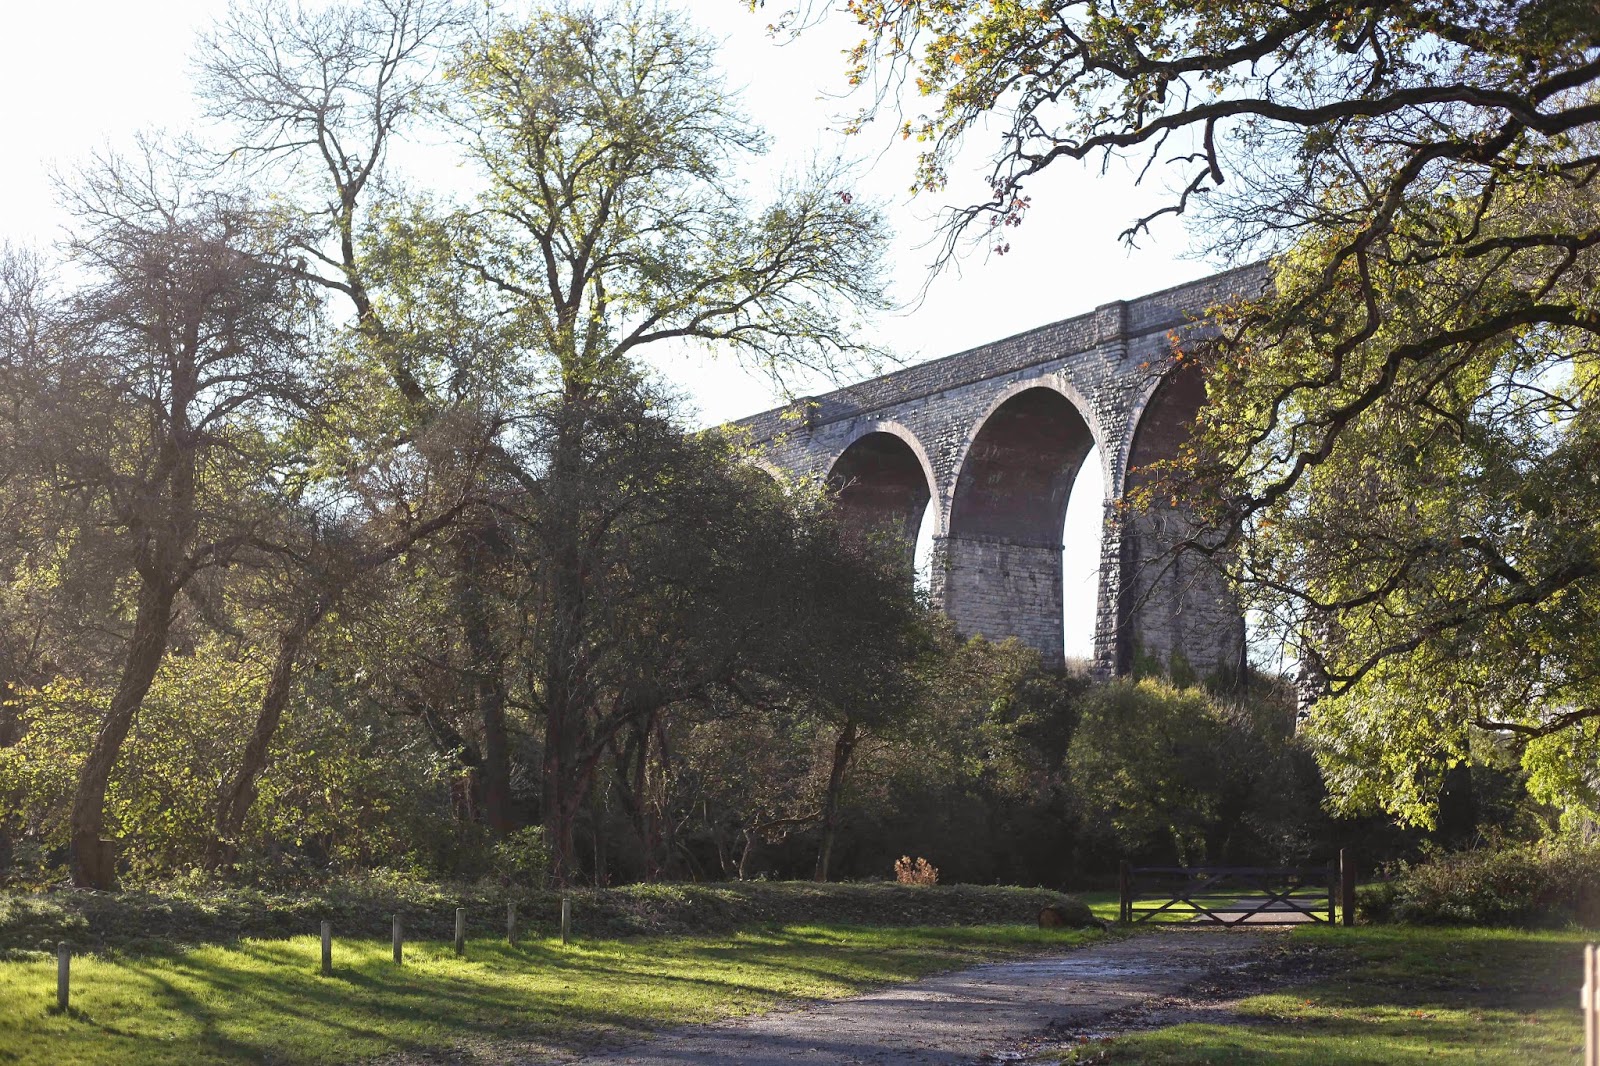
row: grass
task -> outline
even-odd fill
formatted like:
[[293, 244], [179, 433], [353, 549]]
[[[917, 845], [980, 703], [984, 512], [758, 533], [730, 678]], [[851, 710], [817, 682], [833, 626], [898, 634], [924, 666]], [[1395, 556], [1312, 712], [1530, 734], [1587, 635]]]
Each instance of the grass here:
[[1359, 1066], [1404, 1066], [1450, 1062], [1515, 1066], [1576, 1061], [1582, 1049], [1581, 1018], [1577, 1003], [1582, 943], [1594, 933], [1390, 926], [1302, 929], [1293, 934], [1300, 945], [1346, 954], [1353, 963], [1336, 977], [1244, 1000], [1228, 1024], [1186, 1024], [1075, 1049], [1061, 1060], [1070, 1063], [1135, 1063], [1162, 1066]]
[[528, 936], [555, 934], [563, 894], [572, 897], [575, 926], [588, 939], [707, 934], [757, 927], [812, 925], [849, 926], [920, 926], [987, 925], [1032, 922], [1047, 903], [1072, 912], [1080, 906], [1070, 897], [1043, 889], [963, 885], [834, 884], [763, 882], [705, 884], [662, 883], [556, 892], [493, 885], [436, 883], [376, 873], [296, 892], [186, 881], [117, 893], [66, 890], [32, 893], [0, 892], [0, 960], [51, 956], [63, 940], [76, 951], [167, 952], [174, 947], [285, 937], [314, 932], [322, 920], [330, 920], [343, 936], [387, 937], [392, 914], [401, 914], [408, 932], [419, 940], [451, 938], [456, 907], [467, 908], [474, 929], [500, 925], [507, 902], [515, 902]]
[[335, 976], [320, 978], [318, 939], [248, 940], [165, 955], [85, 957], [73, 961], [73, 1008], [65, 1016], [54, 1011], [54, 963], [27, 961], [0, 963], [0, 1064], [276, 1063], [298, 1064], [343, 1063], [368, 1056], [469, 1044], [567, 1051], [627, 1040], [665, 1025], [697, 1022], [764, 1009], [788, 998], [840, 996], [980, 961], [1084, 942], [1102, 934], [1011, 925], [926, 928], [803, 926], [723, 935], [581, 942], [565, 948], [552, 939], [526, 942], [517, 948], [486, 940], [469, 942], [465, 959], [438, 943], [409, 945], [404, 967], [394, 968], [386, 940], [335, 941]]

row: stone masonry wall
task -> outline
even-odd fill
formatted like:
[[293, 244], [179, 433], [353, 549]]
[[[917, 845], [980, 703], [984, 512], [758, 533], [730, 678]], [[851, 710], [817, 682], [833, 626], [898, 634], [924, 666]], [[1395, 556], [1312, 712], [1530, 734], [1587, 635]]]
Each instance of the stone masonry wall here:
[[1103, 673], [1127, 672], [1140, 654], [1170, 664], [1175, 653], [1201, 676], [1238, 664], [1243, 632], [1238, 608], [1217, 576], [1204, 574], [1196, 556], [1185, 556], [1176, 567], [1160, 565], [1165, 546], [1156, 526], [1136, 521], [1126, 530], [1114, 502], [1125, 492], [1130, 455], [1147, 412], [1166, 438], [1178, 431], [1159, 413], [1164, 401], [1156, 388], [1175, 344], [1196, 338], [1206, 327], [1196, 321], [1211, 306], [1236, 295], [1257, 293], [1266, 282], [1266, 268], [1256, 264], [1128, 301], [1114, 302], [1082, 315], [738, 421], [762, 447], [766, 461], [799, 475], [826, 477], [853, 443], [872, 433], [889, 433], [905, 442], [924, 469], [935, 505], [933, 596], [962, 630], [999, 638], [1015, 636], [1038, 648], [1049, 663], [1061, 662], [1061, 547], [1010, 542], [1003, 536], [951, 536], [956, 486], [972, 444], [994, 409], [1024, 389], [1052, 388], [1074, 405], [1098, 445], [1107, 506], [1096, 622], [1096, 668]]

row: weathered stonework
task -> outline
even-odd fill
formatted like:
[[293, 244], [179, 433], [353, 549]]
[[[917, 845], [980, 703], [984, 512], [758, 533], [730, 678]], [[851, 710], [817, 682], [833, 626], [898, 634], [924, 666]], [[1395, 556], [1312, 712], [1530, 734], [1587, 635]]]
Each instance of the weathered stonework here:
[[964, 633], [1024, 639], [1054, 664], [1062, 660], [1061, 535], [1069, 491], [1088, 451], [1098, 444], [1106, 501], [1096, 627], [1096, 670], [1124, 674], [1145, 661], [1202, 676], [1238, 668], [1243, 656], [1243, 619], [1219, 574], [1197, 554], [1175, 555], [1168, 549], [1184, 527], [1181, 513], [1124, 514], [1115, 504], [1137, 480], [1139, 467], [1176, 453], [1204, 391], [1197, 379], [1175, 368], [1174, 349], [1201, 337], [1207, 327], [1198, 320], [1209, 307], [1234, 296], [1257, 293], [1266, 282], [1265, 268], [1253, 265], [1129, 301], [1117, 301], [1080, 316], [741, 420], [772, 464], [797, 474], [827, 477], [840, 489], [842, 505], [863, 522], [914, 537], [927, 500], [934, 500], [932, 596]]

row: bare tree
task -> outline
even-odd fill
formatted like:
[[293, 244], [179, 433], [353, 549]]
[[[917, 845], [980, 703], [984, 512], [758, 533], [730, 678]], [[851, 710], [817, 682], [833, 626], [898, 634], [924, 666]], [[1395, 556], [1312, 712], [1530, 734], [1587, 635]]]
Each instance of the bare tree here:
[[70, 251], [88, 281], [69, 298], [55, 329], [35, 353], [47, 390], [32, 413], [35, 440], [65, 480], [90, 492], [103, 521], [116, 529], [132, 556], [134, 599], [116, 686], [80, 775], [71, 818], [72, 869], [76, 884], [104, 888], [115, 879], [108, 852], [101, 846], [107, 786], [124, 741], [165, 653], [179, 595], [202, 570], [232, 563], [270, 519], [282, 464], [281, 435], [311, 400], [301, 358], [313, 310], [307, 291], [289, 269], [290, 235], [237, 195], [195, 187], [153, 147], [134, 157], [107, 157], [75, 176], [67, 194], [81, 224]]

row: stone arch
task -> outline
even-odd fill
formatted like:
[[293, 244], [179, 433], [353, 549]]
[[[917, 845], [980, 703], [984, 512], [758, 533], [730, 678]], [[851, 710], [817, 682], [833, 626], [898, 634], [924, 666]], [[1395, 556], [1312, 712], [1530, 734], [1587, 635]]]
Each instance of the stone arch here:
[[[1117, 624], [1115, 638], [1115, 667], [1121, 673], [1162, 669], [1181, 681], [1237, 672], [1243, 666], [1244, 632], [1242, 614], [1222, 572], [1211, 558], [1181, 546], [1202, 531], [1189, 511], [1152, 499], [1139, 509], [1125, 508], [1120, 539]], [[1153, 383], [1131, 415], [1131, 430], [1120, 466], [1122, 496], [1135, 491], [1151, 477], [1154, 464], [1177, 458], [1205, 401], [1205, 382], [1198, 364], [1178, 362]]]
[[1113, 471], [1106, 458], [1107, 454], [1104, 444], [1109, 438], [1102, 428], [1098, 412], [1077, 387], [1068, 374], [1053, 373], [1013, 383], [993, 397], [984, 411], [969, 427], [955, 461], [955, 475], [945, 487], [940, 509], [949, 515], [959, 481], [959, 474], [966, 464], [975, 442], [998, 410], [1021, 393], [1042, 389], [1056, 392], [1066, 400], [1088, 429], [1095, 443], [1101, 447], [1104, 490], [1109, 498], [1114, 491]]
[[1062, 529], [1070, 494], [1085, 458], [1098, 440], [1084, 409], [1051, 377], [1020, 384], [1000, 396], [972, 431], [949, 494], [948, 515], [941, 551], [942, 603], [947, 613], [962, 632], [1000, 638], [1014, 636], [1038, 649], [1050, 666], [1062, 662]]
[[935, 485], [931, 464], [915, 435], [895, 422], [871, 422], [856, 428], [845, 447], [829, 465], [826, 478], [830, 489], [837, 495], [838, 505], [850, 524], [863, 532], [891, 531], [905, 539], [909, 558]]
[[1176, 458], [1180, 446], [1188, 439], [1191, 427], [1205, 401], [1205, 383], [1198, 363], [1189, 362], [1174, 364], [1147, 384], [1139, 401], [1129, 413], [1130, 432], [1126, 436], [1118, 467], [1124, 492], [1136, 484], [1140, 469], [1156, 462]]
[[776, 483], [787, 490], [791, 484], [792, 474], [775, 463], [760, 456], [754, 456], [747, 459], [748, 465], [764, 473]]

